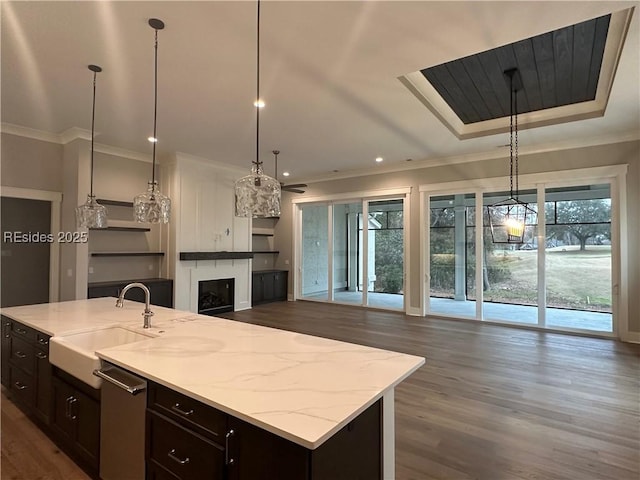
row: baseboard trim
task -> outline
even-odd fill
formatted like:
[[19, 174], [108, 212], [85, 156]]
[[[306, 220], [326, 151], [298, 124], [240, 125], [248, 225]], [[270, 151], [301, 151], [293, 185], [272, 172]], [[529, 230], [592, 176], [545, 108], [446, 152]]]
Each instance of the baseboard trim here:
[[629, 331], [625, 332], [620, 336], [620, 340], [630, 343], [635, 343], [640, 344], [640, 332], [627, 332]]

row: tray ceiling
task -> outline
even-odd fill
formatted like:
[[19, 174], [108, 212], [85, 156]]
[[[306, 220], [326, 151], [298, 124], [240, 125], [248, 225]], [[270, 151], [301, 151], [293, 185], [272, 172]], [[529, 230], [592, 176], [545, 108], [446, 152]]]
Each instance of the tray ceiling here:
[[[279, 171], [291, 171], [286, 183], [300, 183], [505, 156], [508, 124], [503, 117], [464, 123], [420, 71], [574, 25], [612, 14], [594, 100], [523, 113], [518, 120], [523, 129], [536, 126], [520, 137], [521, 153], [592, 145], [637, 139], [640, 131], [639, 52], [640, 24], [634, 1], [531, 1], [263, 1], [261, 11], [261, 92], [267, 105], [260, 115], [260, 156], [269, 175], [275, 171], [272, 150], [280, 150]], [[96, 142], [101, 149], [139, 159], [150, 158], [153, 111], [153, 32], [147, 24], [149, 18], [161, 18], [167, 27], [159, 34], [158, 159], [164, 163], [180, 153], [247, 171], [255, 154], [256, 4], [248, 1], [4, 1], [0, 2], [2, 132], [64, 144], [76, 138], [88, 138], [91, 126], [91, 76], [87, 64], [100, 65], [96, 106]], [[551, 112], [563, 118], [562, 123], [546, 116]], [[502, 77], [492, 82], [506, 89]], [[544, 107], [548, 98], [540, 93]]]

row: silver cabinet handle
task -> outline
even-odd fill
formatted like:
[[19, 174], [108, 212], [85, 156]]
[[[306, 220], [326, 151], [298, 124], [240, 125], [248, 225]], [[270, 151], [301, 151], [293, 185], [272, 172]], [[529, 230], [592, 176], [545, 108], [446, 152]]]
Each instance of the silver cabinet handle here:
[[27, 331], [24, 329], [20, 328], [16, 328], [15, 330], [17, 334], [23, 335], [27, 334]]
[[39, 359], [45, 359], [47, 358], [47, 354], [46, 354], [42, 352], [37, 352], [36, 355]]
[[72, 400], [73, 401], [75, 400], [74, 396], [70, 396], [66, 398], [65, 416], [70, 419], [72, 418], [71, 409]]
[[234, 464], [234, 460], [230, 455], [230, 450], [229, 441], [230, 439], [235, 433], [233, 429], [231, 429], [226, 433], [225, 438], [225, 464], [228, 465], [232, 465]]
[[27, 385], [25, 385], [18, 381], [17, 380], [14, 384], [17, 389], [19, 390], [23, 390], [27, 388]]
[[171, 407], [172, 410], [184, 416], [189, 416], [193, 414], [194, 410], [192, 409], [188, 410], [184, 410], [180, 408], [180, 405], [181, 404], [177, 403]]
[[15, 354], [15, 356], [21, 359], [23, 359], [27, 357], [27, 355], [20, 351], [16, 351]]
[[38, 339], [38, 342], [42, 345], [47, 345], [49, 343], [47, 339], [41, 337], [41, 338]]
[[169, 458], [170, 458], [181, 465], [187, 464], [190, 460], [189, 457], [185, 457], [184, 459], [180, 459], [180, 458], [176, 456], [176, 451], [175, 449], [171, 449], [167, 454]]
[[73, 412], [73, 405], [78, 402], [77, 398], [73, 397], [71, 397], [71, 399], [69, 402], [69, 410], [70, 414], [69, 418], [74, 421], [77, 417], [78, 416], [74, 413]]

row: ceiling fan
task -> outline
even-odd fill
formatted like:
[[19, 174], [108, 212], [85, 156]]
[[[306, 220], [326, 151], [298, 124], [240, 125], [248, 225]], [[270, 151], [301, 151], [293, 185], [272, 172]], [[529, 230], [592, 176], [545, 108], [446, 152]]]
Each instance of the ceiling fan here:
[[[301, 188], [307, 187], [307, 184], [296, 184], [286, 185], [280, 181], [281, 189], [287, 191], [295, 193], [305, 193], [305, 191], [300, 189]], [[275, 158], [275, 177], [278, 181], [278, 156], [280, 152], [279, 150], [273, 150], [272, 152]]]

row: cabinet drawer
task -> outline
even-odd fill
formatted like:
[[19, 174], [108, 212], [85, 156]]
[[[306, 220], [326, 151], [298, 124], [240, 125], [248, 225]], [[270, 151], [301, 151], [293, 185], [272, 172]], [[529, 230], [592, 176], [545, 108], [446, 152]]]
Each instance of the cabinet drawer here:
[[10, 366], [10, 386], [12, 394], [13, 394], [18, 402], [28, 407], [32, 407], [34, 403], [34, 395], [35, 391], [33, 383], [33, 376], [16, 367]]
[[224, 436], [227, 430], [228, 416], [224, 413], [182, 394], [157, 384], [150, 384], [148, 403], [149, 407], [190, 428], [196, 428], [198, 432], [220, 443], [224, 443]]
[[191, 432], [173, 421], [151, 410], [147, 410], [147, 459], [155, 462], [168, 470], [180, 478], [186, 480], [209, 479], [214, 480], [224, 480], [225, 466], [224, 449], [201, 436]]
[[50, 336], [42, 333], [40, 332], [36, 332], [36, 345], [41, 349], [48, 353]]
[[36, 342], [37, 330], [33, 329], [22, 324], [18, 322], [13, 321], [11, 325], [11, 330], [14, 337], [22, 338], [31, 343]]
[[22, 369], [29, 374], [33, 374], [34, 368], [34, 355], [35, 347], [29, 343], [20, 338], [12, 337], [10, 351], [10, 360], [13, 365]]
[[145, 476], [146, 480], [180, 480], [180, 478], [171, 472], [162, 467], [152, 460], [149, 460], [146, 465], [146, 474]]

